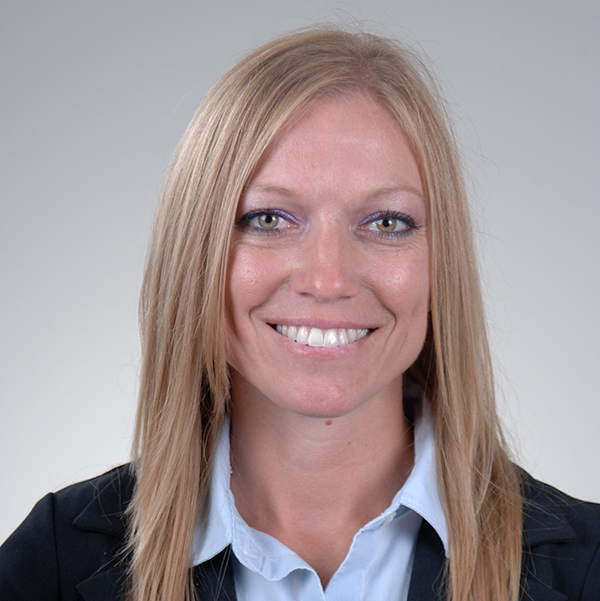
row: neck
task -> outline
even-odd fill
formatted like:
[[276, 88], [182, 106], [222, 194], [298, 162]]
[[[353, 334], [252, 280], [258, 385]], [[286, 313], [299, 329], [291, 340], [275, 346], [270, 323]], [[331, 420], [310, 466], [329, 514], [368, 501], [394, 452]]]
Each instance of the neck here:
[[330, 419], [269, 411], [257, 412], [250, 401], [234, 398], [232, 405], [231, 456], [233, 470], [231, 485], [238, 511], [250, 526], [273, 536], [291, 548], [316, 570], [325, 586], [346, 556], [355, 533], [387, 508], [406, 479], [413, 464], [412, 432], [403, 414], [401, 398], [383, 402], [366, 412], [357, 411], [345, 416]]

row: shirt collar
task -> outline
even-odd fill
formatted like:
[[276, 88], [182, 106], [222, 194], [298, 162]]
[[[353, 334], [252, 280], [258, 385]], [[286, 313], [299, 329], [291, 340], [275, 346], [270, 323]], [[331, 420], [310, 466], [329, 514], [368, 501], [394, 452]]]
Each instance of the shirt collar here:
[[[418, 514], [433, 527], [443, 543], [446, 556], [449, 556], [448, 529], [438, 482], [435, 455], [434, 422], [428, 401], [423, 400], [418, 411], [414, 429], [415, 462], [410, 474], [404, 485], [397, 493], [388, 509], [363, 528], [377, 527], [408, 510], [412, 510]], [[215, 455], [207, 507], [199, 519], [194, 535], [191, 560], [193, 566], [207, 561], [232, 544], [234, 524], [242, 520], [237, 511], [230, 488], [230, 478], [231, 472], [229, 434], [229, 420], [226, 418], [219, 434]]]
[[415, 463], [407, 480], [396, 496], [392, 504], [406, 507], [416, 512], [432, 526], [442, 541], [446, 557], [449, 557], [449, 547], [448, 528], [437, 475], [437, 467], [435, 447], [435, 435], [434, 420], [429, 403], [424, 399], [420, 404], [420, 409], [415, 420], [414, 435]]
[[198, 521], [194, 535], [192, 550], [192, 566], [200, 564], [212, 558], [232, 543], [233, 537], [232, 529], [234, 504], [230, 503], [229, 499], [231, 495], [230, 484], [231, 469], [229, 431], [230, 433], [229, 419], [227, 415], [220, 430], [215, 452], [209, 494], [206, 506]]

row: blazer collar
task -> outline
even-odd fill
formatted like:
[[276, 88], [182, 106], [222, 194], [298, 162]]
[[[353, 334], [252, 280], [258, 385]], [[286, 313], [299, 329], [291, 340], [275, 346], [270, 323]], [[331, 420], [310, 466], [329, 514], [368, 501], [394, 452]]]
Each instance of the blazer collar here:
[[524, 526], [523, 531], [524, 547], [535, 547], [539, 545], [557, 542], [565, 542], [576, 538], [576, 534], [568, 522], [566, 514], [568, 507], [568, 498], [551, 487], [536, 480], [524, 470], [520, 470], [520, 474], [524, 499]]
[[73, 522], [76, 527], [82, 530], [106, 534], [123, 539], [126, 534], [126, 525], [123, 517], [134, 491], [135, 480], [129, 465], [123, 465], [104, 474], [97, 480], [97, 489], [93, 498]]

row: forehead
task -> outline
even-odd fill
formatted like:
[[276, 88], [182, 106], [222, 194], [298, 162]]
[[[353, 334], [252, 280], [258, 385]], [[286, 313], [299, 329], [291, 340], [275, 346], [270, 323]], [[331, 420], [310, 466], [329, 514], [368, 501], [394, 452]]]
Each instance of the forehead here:
[[318, 98], [307, 103], [284, 127], [266, 151], [249, 183], [248, 188], [283, 188], [303, 191], [309, 194], [315, 192], [346, 195], [356, 192], [369, 193], [370, 189], [394, 188], [400, 186], [411, 187], [422, 193], [420, 173], [413, 154], [406, 138], [397, 122], [386, 108], [370, 94], [363, 92], [352, 92], [338, 95]]

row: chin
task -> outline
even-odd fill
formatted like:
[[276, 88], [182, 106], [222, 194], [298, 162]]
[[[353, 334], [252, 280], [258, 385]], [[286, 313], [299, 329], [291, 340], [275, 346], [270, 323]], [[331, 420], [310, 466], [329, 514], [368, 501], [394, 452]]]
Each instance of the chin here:
[[307, 417], [324, 418], [339, 418], [350, 414], [366, 402], [356, 395], [356, 391], [349, 391], [337, 386], [333, 386], [325, 391], [322, 387], [318, 393], [314, 389], [294, 398], [287, 397], [284, 407], [299, 415]]

